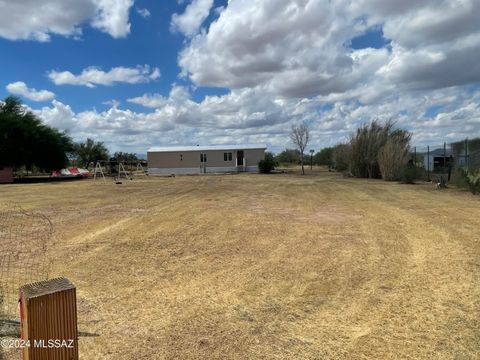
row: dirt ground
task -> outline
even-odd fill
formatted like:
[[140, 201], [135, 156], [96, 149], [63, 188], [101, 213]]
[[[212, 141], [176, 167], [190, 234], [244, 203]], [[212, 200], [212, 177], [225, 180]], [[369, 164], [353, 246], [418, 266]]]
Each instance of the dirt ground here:
[[260, 175], [256, 174], [189, 176], [170, 178], [151, 178], [118, 185], [87, 180], [77, 182], [0, 186], [0, 204], [16, 204], [28, 210], [42, 212], [50, 218], [55, 228], [55, 243], [50, 246], [54, 259], [52, 276], [65, 276], [77, 285], [79, 329], [84, 336], [80, 336], [80, 354], [83, 359], [450, 359], [480, 359], [480, 197], [455, 189], [437, 191], [429, 184], [406, 185], [372, 180], [347, 179], [324, 170], [302, 176], [295, 174]]

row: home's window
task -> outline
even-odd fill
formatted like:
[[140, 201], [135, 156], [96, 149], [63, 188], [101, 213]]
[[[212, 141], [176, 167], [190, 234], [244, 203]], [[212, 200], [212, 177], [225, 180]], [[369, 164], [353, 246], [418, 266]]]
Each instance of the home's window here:
[[180, 160], [183, 161], [183, 154], [180, 155]]
[[207, 155], [205, 153], [201, 153], [200, 156], [200, 162], [202, 163], [207, 162]]
[[232, 152], [225, 152], [224, 155], [224, 161], [232, 161]]

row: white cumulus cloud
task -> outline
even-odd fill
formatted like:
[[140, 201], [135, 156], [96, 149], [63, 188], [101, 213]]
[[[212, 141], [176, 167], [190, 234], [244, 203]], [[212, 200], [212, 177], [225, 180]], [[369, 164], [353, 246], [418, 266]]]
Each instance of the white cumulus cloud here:
[[165, 97], [159, 94], [144, 94], [144, 95], [137, 97], [127, 99], [128, 102], [144, 106], [150, 108], [158, 108], [166, 104], [167, 100]]
[[177, 104], [182, 103], [190, 99], [190, 94], [187, 88], [173, 84], [172, 88], [168, 97], [165, 97], [157, 93], [153, 94], [145, 94], [141, 96], [133, 98], [127, 99], [128, 102], [144, 106], [150, 108], [160, 108], [166, 105], [166, 104], [176, 102]]
[[63, 104], [62, 102], [55, 100], [52, 101], [52, 106], [50, 107], [45, 106], [40, 110], [33, 110], [38, 116], [46, 121], [48, 125], [64, 130], [74, 130], [78, 127], [75, 118], [75, 114], [69, 105]]
[[124, 37], [130, 33], [129, 12], [133, 4], [134, 0], [95, 0], [97, 10], [91, 23], [92, 26], [110, 34], [113, 38], [120, 38]]
[[146, 8], [137, 8], [136, 10], [138, 14], [144, 18], [149, 18], [151, 15], [150, 11]]
[[158, 68], [151, 68], [147, 65], [140, 66], [134, 67], [135, 68], [121, 67], [115, 67], [106, 72], [99, 68], [95, 67], [89, 67], [83, 70], [80, 74], [76, 75], [69, 71], [59, 71], [53, 70], [48, 73], [48, 77], [57, 85], [80, 85], [90, 87], [94, 87], [97, 85], [112, 85], [116, 83], [128, 83], [130, 84], [145, 83], [158, 79], [160, 76], [160, 72]]
[[52, 34], [67, 36], [79, 36], [82, 32], [82, 26], [89, 23], [94, 27], [116, 38], [124, 37], [130, 33], [129, 12], [134, 0], [22, 0], [16, 1], [0, 0], [0, 37], [12, 40], [22, 40], [49, 41]]
[[[208, 96], [201, 101], [195, 101], [184, 86], [174, 85], [168, 96], [149, 94], [128, 100], [151, 109], [145, 112], [121, 108], [118, 103], [112, 103], [109, 109], [101, 112], [90, 110], [74, 113], [67, 106], [55, 100], [50, 107], [45, 107], [37, 112], [47, 123], [67, 127], [79, 139], [95, 136], [105, 141], [110, 147], [118, 150], [126, 144], [131, 149], [141, 153], [153, 145], [232, 143], [266, 143], [274, 152], [291, 146], [288, 135], [291, 124], [306, 121], [311, 125], [311, 147], [315, 149], [333, 145], [347, 138], [359, 125], [372, 120], [395, 120], [399, 126], [414, 131], [414, 145], [454, 141], [480, 133], [480, 91], [471, 91], [459, 88], [423, 91], [421, 96], [416, 92], [405, 94], [390, 94], [382, 100], [369, 104], [363, 104], [355, 100], [340, 100], [327, 107], [321, 96], [308, 99], [287, 99], [283, 97], [273, 97], [267, 93], [252, 89], [235, 90], [222, 96]], [[434, 116], [429, 116], [428, 111], [433, 105], [442, 109]]]
[[23, 81], [17, 81], [19, 82], [9, 83], [6, 87], [6, 89], [9, 93], [22, 96], [30, 100], [40, 102], [52, 100], [56, 96], [53, 92], [46, 90], [37, 90], [34, 88], [29, 88]]
[[[261, 88], [273, 94], [294, 98], [349, 93], [361, 89], [375, 92], [379, 88], [406, 89], [436, 89], [480, 82], [480, 65], [476, 59], [480, 58], [480, 22], [477, 15], [480, 11], [480, 2], [476, 0], [440, 1], [430, 0], [393, 2], [376, 0], [341, 0], [334, 2], [322, 0], [231, 0], [226, 7], [205, 31], [194, 36], [179, 55], [179, 64], [182, 69], [182, 75], [188, 77], [196, 86], [209, 86], [233, 89], [250, 88]], [[380, 29], [391, 47], [354, 49], [349, 46], [351, 40], [375, 28]]]
[[[414, 132], [413, 145], [436, 144], [480, 135], [480, 23], [478, 19], [480, 4], [479, 0], [413, 0], [395, 1], [373, 0], [231, 0], [217, 12], [211, 24], [203, 25], [212, 10], [212, 1], [193, 0], [187, 3], [185, 12], [172, 16], [171, 29], [187, 36], [178, 58], [182, 80], [191, 80], [194, 86], [173, 85], [169, 93], [148, 93], [128, 98], [126, 108], [115, 102], [105, 111], [89, 110], [74, 113], [67, 105], [55, 101], [49, 106], [36, 111], [47, 122], [60, 124], [61, 118], [79, 140], [89, 136], [104, 140], [114, 150], [127, 150], [141, 152], [153, 145], [196, 144], [254, 142], [266, 143], [274, 152], [291, 146], [288, 135], [291, 123], [306, 121], [311, 127], [311, 148], [318, 149], [346, 139], [359, 125], [375, 119], [383, 120], [392, 119], [400, 126]], [[155, 69], [139, 67], [112, 72], [90, 67], [75, 75], [70, 72], [52, 72], [54, 82], [92, 86], [129, 80], [134, 83], [150, 81], [160, 75]], [[212, 95], [199, 99], [195, 96], [196, 86], [221, 87], [223, 95]], [[128, 104], [143, 105], [146, 111], [128, 110]], [[363, 36], [363, 47], [353, 40]]]
[[213, 5], [213, 0], [193, 0], [185, 9], [184, 13], [180, 14], [173, 14], [171, 21], [171, 30], [180, 32], [186, 36], [190, 37], [197, 34], [202, 24], [208, 16]]

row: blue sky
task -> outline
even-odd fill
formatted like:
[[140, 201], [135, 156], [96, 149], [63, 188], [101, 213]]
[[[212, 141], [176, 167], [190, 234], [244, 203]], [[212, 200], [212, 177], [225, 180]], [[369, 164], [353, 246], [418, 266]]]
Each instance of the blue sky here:
[[[136, 1], [130, 12], [130, 23], [133, 30], [126, 38], [116, 39], [89, 26], [84, 26], [82, 30], [83, 34], [79, 40], [53, 34], [51, 41], [46, 43], [26, 40], [12, 41], [0, 38], [0, 53], [5, 55], [0, 57], [0, 68], [9, 70], [0, 73], [0, 80], [2, 84], [12, 83], [20, 79], [28, 79], [28, 86], [33, 88], [54, 91], [58, 100], [69, 104], [74, 111], [83, 111], [95, 107], [99, 110], [109, 107], [102, 103], [112, 100], [123, 101], [147, 92], [156, 92], [168, 95], [172, 83], [191, 84], [187, 79], [178, 79], [180, 69], [177, 64], [177, 55], [184, 43], [184, 37], [180, 34], [170, 32], [170, 19], [172, 14], [180, 12], [185, 8], [186, 4], [179, 5], [176, 1]], [[106, 70], [119, 66], [134, 67], [140, 64], [159, 68], [162, 76], [156, 81], [138, 84], [120, 84], [113, 86], [98, 86], [93, 89], [76, 86], [68, 86], [56, 87], [48, 78], [47, 74], [49, 70], [68, 71], [79, 73], [85, 68], [93, 66]], [[194, 98], [201, 99], [207, 94], [219, 94], [224, 91], [210, 88], [206, 90], [200, 89], [194, 93]], [[147, 5], [151, 15], [146, 19], [137, 13], [136, 9], [145, 9]], [[21, 99], [31, 107], [39, 104], [26, 98]], [[9, 95], [4, 86], [0, 91], [0, 96], [3, 98]], [[226, 1], [217, 1], [214, 7], [224, 5]], [[215, 18], [214, 14], [206, 19], [205, 25]], [[139, 105], [131, 104], [132, 109], [141, 110]]]
[[46, 123], [69, 132], [77, 142], [90, 137], [106, 143], [109, 149], [144, 153], [150, 146], [235, 143], [264, 143], [275, 152], [292, 146], [288, 135], [291, 124], [306, 121], [311, 129], [311, 148], [318, 149], [346, 140], [358, 125], [376, 119], [393, 119], [400, 126], [413, 131], [415, 144], [437, 143], [480, 135], [480, 64], [480, 26], [476, 15], [480, 9], [479, 1], [466, 0], [454, 8], [451, 3], [428, 0], [401, 3], [370, 0], [328, 2], [323, 0], [199, 0], [169, 1], [123, 0], [20, 0], [15, 2], [0, 0], [0, 98], [15, 94]]
[[373, 48], [377, 49], [386, 48], [390, 44], [390, 40], [385, 38], [381, 27], [372, 27], [366, 31], [362, 34], [356, 37], [351, 40], [350, 47], [354, 49]]

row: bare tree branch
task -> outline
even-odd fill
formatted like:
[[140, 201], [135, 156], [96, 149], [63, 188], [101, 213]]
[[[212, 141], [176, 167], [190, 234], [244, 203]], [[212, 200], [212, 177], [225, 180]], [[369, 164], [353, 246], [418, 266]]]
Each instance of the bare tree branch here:
[[292, 125], [291, 133], [290, 134], [290, 138], [293, 143], [298, 149], [300, 152], [301, 163], [302, 169], [302, 174], [305, 174], [304, 167], [304, 151], [307, 146], [309, 139], [309, 130], [307, 125], [304, 121], [303, 123], [296, 125]]

